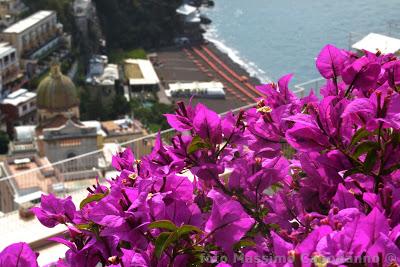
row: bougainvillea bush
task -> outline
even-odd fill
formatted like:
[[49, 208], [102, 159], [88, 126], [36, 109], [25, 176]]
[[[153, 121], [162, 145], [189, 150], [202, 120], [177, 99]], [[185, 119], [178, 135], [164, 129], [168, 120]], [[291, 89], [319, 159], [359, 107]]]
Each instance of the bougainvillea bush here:
[[[139, 160], [127, 149], [113, 158], [113, 165], [121, 174], [106, 186], [98, 184], [88, 190], [88, 197], [76, 208], [70, 198], [60, 199], [53, 196], [43, 196], [41, 206], [33, 210], [41, 223], [48, 227], [66, 224], [67, 236], [51, 239], [67, 246], [69, 250], [57, 266], [283, 266], [399, 266], [400, 255], [400, 61], [393, 55], [384, 55], [365, 52], [361, 56], [327, 44], [318, 56], [316, 66], [327, 83], [320, 89], [321, 101], [313, 93], [300, 99], [289, 90], [290, 75], [281, 78], [277, 84], [269, 84], [257, 87], [266, 96], [259, 100], [255, 108], [221, 117], [200, 103], [195, 107], [179, 103], [175, 114], [165, 115], [168, 122], [179, 133], [167, 142], [158, 137], [151, 154]], [[31, 263], [17, 266], [37, 266], [30, 259], [37, 257], [25, 244], [21, 243], [7, 248], [0, 256], [0, 266], [12, 266], [18, 260]]]

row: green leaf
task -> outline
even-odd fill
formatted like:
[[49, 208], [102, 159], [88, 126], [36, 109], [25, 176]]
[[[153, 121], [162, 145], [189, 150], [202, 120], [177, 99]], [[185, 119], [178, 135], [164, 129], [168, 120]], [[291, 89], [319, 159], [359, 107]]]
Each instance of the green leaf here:
[[132, 249], [132, 244], [131, 246], [130, 242], [125, 241], [121, 240], [119, 243], [119, 247], [121, 248], [128, 249]]
[[192, 154], [201, 149], [206, 149], [211, 147], [211, 145], [205, 141], [200, 137], [199, 136], [195, 136], [192, 140], [187, 149], [187, 153], [190, 154]]
[[197, 227], [196, 226], [188, 225], [184, 225], [180, 227], [177, 232], [179, 236], [180, 236], [191, 233], [191, 232], [202, 233], [203, 233], [203, 231]]
[[270, 226], [269, 227], [274, 230], [280, 230], [280, 226], [278, 224], [272, 223], [268, 225]]
[[155, 242], [155, 256], [156, 254], [157, 258], [160, 258], [163, 252], [174, 242], [178, 239], [178, 235], [177, 232], [162, 232], [157, 238]]
[[106, 193], [100, 193], [91, 195], [81, 201], [80, 205], [80, 209], [81, 209], [86, 205], [93, 202], [98, 201], [99, 201], [105, 197], [106, 195], [107, 197], [108, 192]]
[[74, 226], [76, 227], [76, 228], [80, 230], [86, 230], [90, 231], [92, 227], [92, 225], [90, 224], [78, 224]]
[[355, 145], [356, 144], [362, 139], [369, 136], [370, 135], [370, 131], [369, 133], [365, 128], [359, 128], [361, 129], [357, 130], [353, 137], [351, 142], [351, 146]]
[[207, 244], [205, 247], [206, 250], [209, 251], [215, 251], [220, 249], [219, 247], [215, 245], [210, 243], [211, 244]]
[[355, 174], [359, 173], [363, 173], [363, 169], [362, 171], [361, 169], [357, 167], [357, 168], [350, 169], [345, 172], [343, 176], [343, 178], [347, 178], [347, 177], [352, 175]]
[[158, 220], [160, 221], [156, 221], [149, 224], [148, 227], [150, 229], [160, 228], [172, 231], [176, 231], [178, 229], [176, 225], [172, 222], [168, 220]]
[[234, 245], [234, 249], [236, 250], [247, 247], [251, 247], [256, 246], [256, 243], [250, 240], [246, 239], [242, 240], [241, 240]]
[[375, 149], [369, 151], [364, 162], [364, 169], [366, 172], [370, 172], [373, 168], [376, 162], [377, 158], [377, 150]]
[[162, 232], [157, 238], [155, 242], [155, 256], [156, 254], [157, 258], [160, 258], [165, 249], [168, 247], [167, 241], [173, 233], [169, 232]]
[[204, 246], [196, 245], [198, 246], [194, 246], [193, 245], [192, 250], [197, 251], [203, 251], [204, 250]]
[[374, 149], [378, 149], [380, 148], [378, 143], [371, 141], [366, 141], [357, 146], [353, 155], [356, 159], [357, 158], [363, 154], [368, 152]]

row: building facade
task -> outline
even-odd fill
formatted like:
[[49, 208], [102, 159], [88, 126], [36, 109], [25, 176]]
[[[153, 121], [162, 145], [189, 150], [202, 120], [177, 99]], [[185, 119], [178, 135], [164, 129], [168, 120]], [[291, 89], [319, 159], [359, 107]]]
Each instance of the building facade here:
[[34, 14], [22, 20], [21, 20], [7, 28], [0, 34], [0, 38], [2, 41], [10, 43], [16, 50], [20, 58], [28, 58], [40, 49], [49, 49], [48, 45], [52, 46], [54, 42], [60, 35], [59, 26], [57, 20], [57, 16], [55, 11], [39, 11]]
[[116, 95], [117, 89], [119, 82], [120, 77], [119, 74], [119, 66], [115, 64], [109, 64], [107, 56], [103, 55], [94, 55], [89, 62], [89, 70], [86, 78], [87, 90], [92, 101], [96, 101], [106, 106], [111, 105]]
[[0, 94], [0, 99], [6, 96], [10, 92], [10, 88], [8, 85], [13, 82], [17, 80], [20, 76], [19, 60], [16, 49], [7, 43], [2, 42], [4, 43], [0, 43], [0, 75], [1, 73], [0, 81], [1, 85]]
[[[47, 128], [43, 129], [43, 135], [41, 136], [41, 140], [44, 144], [43, 153], [51, 162], [55, 162], [71, 158], [93, 151], [97, 150], [97, 129], [94, 127], [89, 127], [76, 121], [70, 120], [69, 118], [65, 124], [57, 128]], [[96, 165], [95, 158], [91, 158], [91, 160], [84, 162], [76, 161], [76, 166], [72, 166], [70, 171], [87, 169]]]
[[88, 35], [89, 27], [89, 21], [92, 19], [93, 13], [94, 15], [92, 1], [90, 0], [75, 0], [73, 4], [73, 13], [75, 18], [76, 24], [83, 35], [85, 37], [89, 36]]
[[4, 178], [8, 176], [7, 175], [4, 163], [0, 162], [0, 179], [4, 180], [0, 180], [0, 214], [10, 212], [16, 209], [16, 205], [14, 201], [14, 195], [15, 193], [10, 181], [5, 180]]
[[7, 126], [7, 132], [11, 134], [13, 131], [14, 126], [25, 125], [30, 125], [36, 123], [36, 93], [30, 92], [26, 89], [20, 89], [10, 94], [0, 102], [0, 111], [5, 115], [4, 120]]

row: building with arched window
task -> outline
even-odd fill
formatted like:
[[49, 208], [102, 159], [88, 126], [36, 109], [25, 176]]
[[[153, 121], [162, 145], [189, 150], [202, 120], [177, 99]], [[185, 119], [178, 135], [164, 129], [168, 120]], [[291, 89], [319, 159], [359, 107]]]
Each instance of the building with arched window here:
[[[70, 78], [62, 74], [58, 64], [52, 64], [50, 75], [41, 82], [38, 87], [37, 92], [38, 123], [36, 131], [39, 153], [41, 156], [45, 156], [52, 162], [68, 159], [73, 155], [80, 155], [98, 149], [97, 136], [97, 128], [83, 124], [80, 120], [79, 105], [79, 99], [77, 90]], [[95, 162], [88, 161], [85, 165], [94, 166]], [[80, 166], [86, 168], [89, 166]]]

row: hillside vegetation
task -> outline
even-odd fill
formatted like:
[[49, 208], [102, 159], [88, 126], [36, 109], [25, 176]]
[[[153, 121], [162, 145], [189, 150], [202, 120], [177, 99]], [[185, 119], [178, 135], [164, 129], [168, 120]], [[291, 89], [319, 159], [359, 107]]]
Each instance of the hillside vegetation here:
[[169, 44], [180, 30], [181, 26], [175, 9], [182, 3], [182, 0], [170, 0], [166, 1], [152, 0], [93, 0], [96, 4], [102, 27], [107, 40], [108, 47], [112, 50], [117, 49], [129, 49], [141, 47], [146, 49], [158, 47]]
[[[170, 0], [166, 1], [152, 0], [93, 0], [96, 6], [102, 28], [107, 40], [108, 48], [112, 51], [122, 49], [144, 48], [144, 49], [160, 47], [172, 43], [173, 39], [181, 30], [180, 21], [176, 13], [176, 9], [182, 4], [183, 0]], [[76, 31], [71, 6], [72, 0], [24, 0], [24, 2], [30, 9], [29, 13], [43, 9], [56, 11], [58, 15], [59, 20], [64, 26], [65, 31], [72, 33]]]

